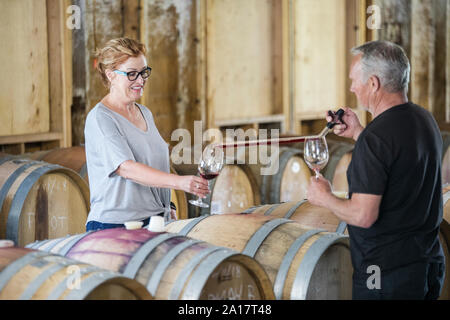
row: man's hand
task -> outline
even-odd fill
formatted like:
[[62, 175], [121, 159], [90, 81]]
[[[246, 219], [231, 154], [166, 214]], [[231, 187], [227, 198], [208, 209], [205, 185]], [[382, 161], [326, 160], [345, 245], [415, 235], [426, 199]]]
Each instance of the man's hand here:
[[313, 175], [310, 179], [310, 184], [307, 191], [307, 199], [311, 204], [319, 206], [325, 206], [328, 196], [332, 196], [332, 191], [330, 182], [324, 178], [320, 173], [318, 179]]
[[[360, 134], [364, 129], [361, 124], [355, 112], [353, 112], [351, 108], [346, 107], [342, 109], [346, 112], [342, 117], [343, 124], [336, 124], [333, 129], [333, 131], [336, 135], [348, 138], [351, 138], [356, 141]], [[327, 114], [326, 118], [327, 122], [330, 122], [334, 119]]]

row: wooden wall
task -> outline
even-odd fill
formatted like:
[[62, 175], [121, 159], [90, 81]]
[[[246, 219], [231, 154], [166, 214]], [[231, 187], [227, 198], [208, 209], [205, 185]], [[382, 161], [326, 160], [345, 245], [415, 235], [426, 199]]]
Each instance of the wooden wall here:
[[[23, 152], [28, 149], [55, 146], [79, 145], [84, 143], [84, 122], [87, 114], [107, 92], [94, 68], [94, 51], [109, 39], [126, 36], [138, 39], [148, 47], [147, 59], [153, 71], [141, 102], [153, 110], [158, 128], [168, 143], [175, 128], [188, 128], [193, 135], [194, 121], [201, 120], [204, 128], [250, 127], [257, 128], [274, 126], [291, 133], [304, 133], [316, 131], [323, 125], [324, 110], [348, 105], [365, 115], [349, 90], [348, 70], [351, 58], [349, 48], [373, 39], [387, 39], [402, 45], [410, 58], [412, 67], [410, 90], [411, 100], [430, 110], [440, 122], [450, 121], [450, 0], [95, 0], [20, 0], [14, 1], [0, 0], [0, 21], [2, 38], [12, 45], [5, 46], [0, 54], [4, 61], [12, 61], [5, 65], [7, 77], [2, 77], [0, 103], [0, 145], [4, 152], [6, 146], [18, 146], [14, 152]], [[81, 28], [72, 31], [64, 27], [68, 14], [65, 10], [71, 3], [81, 8]], [[368, 30], [366, 21], [370, 14], [366, 11], [369, 4], [377, 4], [381, 10], [382, 24], [380, 30]]]
[[48, 52], [47, 42], [47, 19], [41, 17], [47, 17], [45, 0], [29, 1], [0, 1], [0, 37], [5, 44], [0, 52], [0, 58], [3, 63], [0, 81], [0, 89], [2, 93], [0, 97], [1, 116], [0, 121], [0, 135], [10, 135], [48, 132], [50, 127], [49, 120], [49, 86], [48, 79], [49, 75], [47, 58]]
[[71, 42], [71, 33], [65, 26], [64, 12], [70, 1], [48, 0], [20, 0], [16, 1], [0, 0], [0, 35], [4, 45], [0, 53], [0, 57], [3, 62], [2, 75], [0, 82], [0, 151], [15, 153], [22, 153], [35, 147], [40, 148], [56, 146], [67, 146], [71, 144], [70, 127], [70, 104], [72, 99], [71, 70], [70, 60], [72, 55]]
[[450, 122], [450, 71], [450, 55], [449, 50], [450, 40], [450, 0], [376, 0], [375, 4], [379, 5], [382, 10], [383, 27], [374, 34], [377, 39], [393, 41], [404, 48], [411, 62], [411, 79], [409, 93], [410, 100], [422, 106], [432, 112], [436, 119], [440, 122]]
[[142, 10], [141, 15], [140, 36], [141, 40], [146, 46], [148, 50], [148, 62], [152, 69], [152, 76], [149, 78], [143, 99], [143, 103], [151, 109], [154, 115], [156, 124], [163, 138], [169, 143], [172, 131], [178, 128], [185, 128], [193, 132], [193, 120], [201, 120], [201, 109], [197, 78], [200, 61], [197, 60], [198, 41], [196, 25], [197, 26], [199, 2], [191, 0], [148, 0], [141, 2]]

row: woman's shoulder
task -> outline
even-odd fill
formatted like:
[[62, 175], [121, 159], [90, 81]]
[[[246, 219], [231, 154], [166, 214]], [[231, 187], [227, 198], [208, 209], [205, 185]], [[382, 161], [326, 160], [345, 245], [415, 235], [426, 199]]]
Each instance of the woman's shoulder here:
[[108, 135], [117, 132], [117, 123], [114, 116], [113, 112], [108, 108], [100, 102], [94, 107], [90, 110], [87, 116], [86, 121], [86, 128], [92, 128], [99, 129], [103, 135]]

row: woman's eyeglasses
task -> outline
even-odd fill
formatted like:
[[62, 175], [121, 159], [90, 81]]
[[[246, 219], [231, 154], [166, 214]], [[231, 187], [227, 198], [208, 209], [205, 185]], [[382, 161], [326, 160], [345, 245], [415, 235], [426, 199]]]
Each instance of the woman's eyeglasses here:
[[139, 72], [138, 71], [134, 71], [126, 72], [118, 70], [114, 70], [115, 73], [128, 76], [126, 77], [129, 79], [127, 80], [134, 81], [141, 75], [141, 76], [145, 81], [151, 74], [151, 70], [153, 70], [149, 67], [146, 68]]

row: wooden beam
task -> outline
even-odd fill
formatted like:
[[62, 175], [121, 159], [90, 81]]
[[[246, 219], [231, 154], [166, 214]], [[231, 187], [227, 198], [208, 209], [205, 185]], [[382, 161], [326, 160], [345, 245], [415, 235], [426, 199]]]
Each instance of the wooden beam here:
[[411, 96], [412, 101], [430, 111], [433, 112], [432, 93], [432, 88], [430, 85], [434, 76], [434, 68], [431, 67], [434, 57], [434, 47], [432, 43], [434, 36], [432, 4], [432, 0], [412, 0], [411, 35]]
[[72, 94], [72, 30], [66, 27], [66, 10], [72, 2], [68, 0], [61, 1], [59, 0], [47, 0], [47, 12], [48, 49], [50, 105], [50, 132], [61, 132], [60, 147], [67, 147], [71, 146], [71, 116]]
[[140, 18], [141, 0], [122, 0], [122, 16], [124, 37], [125, 37], [137, 40], [140, 38]]
[[446, 98], [445, 117], [445, 121], [450, 122], [450, 0], [447, 0], [446, 17], [447, 22], [447, 26], [446, 31], [447, 29], [446, 42], [446, 94]]
[[294, 38], [293, 31], [293, 22], [291, 19], [291, 13], [293, 13], [292, 0], [283, 0], [281, 9], [282, 39], [281, 48], [282, 46], [282, 79], [281, 77], [282, 85], [282, 111], [286, 119], [285, 130], [290, 133], [295, 133], [295, 115], [293, 102], [294, 102], [291, 92], [293, 92], [294, 85], [291, 83], [293, 74], [292, 70], [293, 66], [293, 45], [290, 41]]
[[32, 142], [50, 141], [54, 141], [63, 139], [63, 133], [59, 132], [51, 132], [47, 133], [43, 133], [27, 134], [21, 135], [1, 136], [0, 139], [0, 145], [13, 144]]
[[432, 59], [430, 67], [434, 69], [434, 76], [431, 80], [431, 85], [433, 112], [434, 117], [438, 121], [445, 121], [446, 117], [446, 68], [442, 66], [447, 66], [450, 62], [447, 58], [447, 51], [446, 36], [450, 31], [446, 29], [447, 23], [446, 18], [447, 4], [447, 0], [433, 0], [434, 29], [435, 37], [433, 42], [434, 46], [434, 58]]
[[207, 4], [206, 0], [197, 0], [196, 3], [196, 59], [197, 70], [196, 79], [197, 85], [196, 96], [197, 94], [196, 102], [199, 106], [202, 124], [202, 130], [205, 130], [214, 126], [214, 114], [212, 108], [207, 108], [207, 99], [206, 94], [207, 90], [206, 85], [207, 85], [206, 76], [206, 51], [207, 45], [206, 40], [207, 24], [206, 20], [207, 8]]

